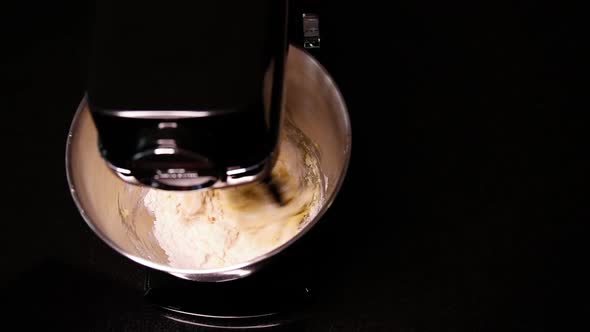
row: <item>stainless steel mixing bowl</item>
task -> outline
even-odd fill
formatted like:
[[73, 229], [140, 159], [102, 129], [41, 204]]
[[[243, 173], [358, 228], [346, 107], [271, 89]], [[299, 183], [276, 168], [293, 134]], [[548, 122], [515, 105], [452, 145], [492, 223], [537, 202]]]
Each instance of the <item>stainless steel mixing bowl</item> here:
[[66, 168], [68, 180], [73, 198], [82, 216], [92, 230], [104, 241], [121, 254], [143, 265], [172, 274], [178, 277], [198, 281], [224, 281], [244, 277], [257, 270], [272, 257], [299, 239], [320, 219], [336, 197], [346, 173], [351, 152], [351, 129], [345, 103], [336, 85], [324, 68], [311, 56], [299, 48], [290, 47], [286, 69], [285, 104], [287, 115], [317, 146], [324, 190], [323, 204], [316, 216], [304, 225], [297, 235], [279, 247], [259, 257], [237, 265], [216, 269], [197, 270], [191, 269], [180, 269], [170, 266], [166, 255], [153, 235], [153, 219], [141, 202], [147, 188], [126, 184], [111, 172], [100, 157], [97, 146], [97, 133], [84, 98], [79, 106], [70, 129], [66, 150]]

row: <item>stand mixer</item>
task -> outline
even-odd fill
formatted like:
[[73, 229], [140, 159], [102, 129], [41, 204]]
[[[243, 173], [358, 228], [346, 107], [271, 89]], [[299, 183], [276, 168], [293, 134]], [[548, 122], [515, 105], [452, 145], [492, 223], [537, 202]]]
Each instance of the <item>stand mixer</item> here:
[[[351, 153], [351, 132], [348, 113], [343, 97], [329, 74], [308, 51], [319, 46], [317, 15], [308, 15], [309, 21], [302, 27], [305, 49], [290, 44], [287, 35], [287, 0], [194, 2], [190, 4], [159, 5], [135, 1], [117, 2], [110, 0], [98, 4], [87, 94], [79, 106], [70, 129], [66, 150], [66, 171], [72, 196], [84, 220], [100, 239], [122, 255], [148, 268], [148, 293], [159, 298], [158, 302], [171, 301], [168, 307], [185, 308], [192, 300], [183, 301], [181, 294], [189, 294], [188, 287], [203, 295], [203, 287], [214, 287], [222, 293], [229, 294], [250, 304], [252, 297], [262, 297], [250, 275], [257, 271], [265, 286], [283, 278], [265, 275], [261, 269], [277, 257], [297, 241], [319, 221], [336, 198], [345, 177]], [[277, 159], [279, 138], [286, 120], [304, 134], [317, 150], [323, 200], [316, 214], [301, 226], [297, 234], [285, 243], [262, 255], [235, 265], [209, 269], [178, 268], [172, 265], [154, 235], [154, 220], [141, 203], [147, 189], [183, 193], [246, 185], [263, 181], [274, 191], [270, 172]], [[291, 290], [267, 288], [266, 293], [271, 297]], [[225, 286], [232, 291], [220, 291]]]

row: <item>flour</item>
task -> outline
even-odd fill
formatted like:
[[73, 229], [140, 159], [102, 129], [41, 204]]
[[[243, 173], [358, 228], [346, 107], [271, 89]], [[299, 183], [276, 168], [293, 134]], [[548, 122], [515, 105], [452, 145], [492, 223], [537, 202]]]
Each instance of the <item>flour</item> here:
[[278, 182], [284, 199], [287, 203], [283, 206], [277, 205], [265, 185], [256, 183], [233, 188], [177, 192], [150, 189], [144, 198], [144, 204], [154, 217], [154, 234], [159, 244], [167, 254], [171, 267], [189, 269], [204, 269], [225, 267], [245, 262], [264, 254], [283, 244], [297, 234], [303, 224], [315, 216], [321, 203], [321, 190], [317, 155], [312, 153], [302, 134], [291, 127], [281, 139], [278, 159], [273, 171], [273, 179]]

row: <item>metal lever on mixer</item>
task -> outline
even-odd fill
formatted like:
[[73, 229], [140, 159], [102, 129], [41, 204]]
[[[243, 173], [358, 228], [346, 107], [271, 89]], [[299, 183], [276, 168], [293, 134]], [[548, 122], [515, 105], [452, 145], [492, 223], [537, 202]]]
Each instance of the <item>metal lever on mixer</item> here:
[[319, 19], [319, 15], [311, 13], [302, 13], [303, 25], [303, 45], [305, 49], [316, 49], [320, 48], [320, 40]]

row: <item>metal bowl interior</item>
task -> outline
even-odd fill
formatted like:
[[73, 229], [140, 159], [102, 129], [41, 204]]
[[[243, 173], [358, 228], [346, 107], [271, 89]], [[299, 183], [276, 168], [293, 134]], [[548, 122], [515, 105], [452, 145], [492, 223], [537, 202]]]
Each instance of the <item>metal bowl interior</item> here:
[[264, 255], [238, 265], [215, 269], [200, 270], [178, 269], [169, 265], [166, 255], [153, 235], [153, 219], [143, 206], [142, 200], [147, 188], [127, 184], [114, 175], [100, 157], [97, 147], [97, 132], [84, 99], [81, 103], [72, 123], [66, 147], [66, 170], [72, 195], [81, 214], [91, 229], [104, 241], [121, 254], [143, 265], [187, 279], [198, 281], [224, 281], [243, 277], [255, 271], [267, 260], [297, 240], [319, 220], [335, 198], [347, 171], [351, 150], [351, 131], [347, 109], [337, 87], [327, 72], [309, 55], [301, 49], [290, 47], [286, 69], [285, 106], [287, 115], [295, 125], [305, 133], [317, 146], [324, 190], [322, 206], [314, 218], [303, 225], [298, 234], [287, 242]]

